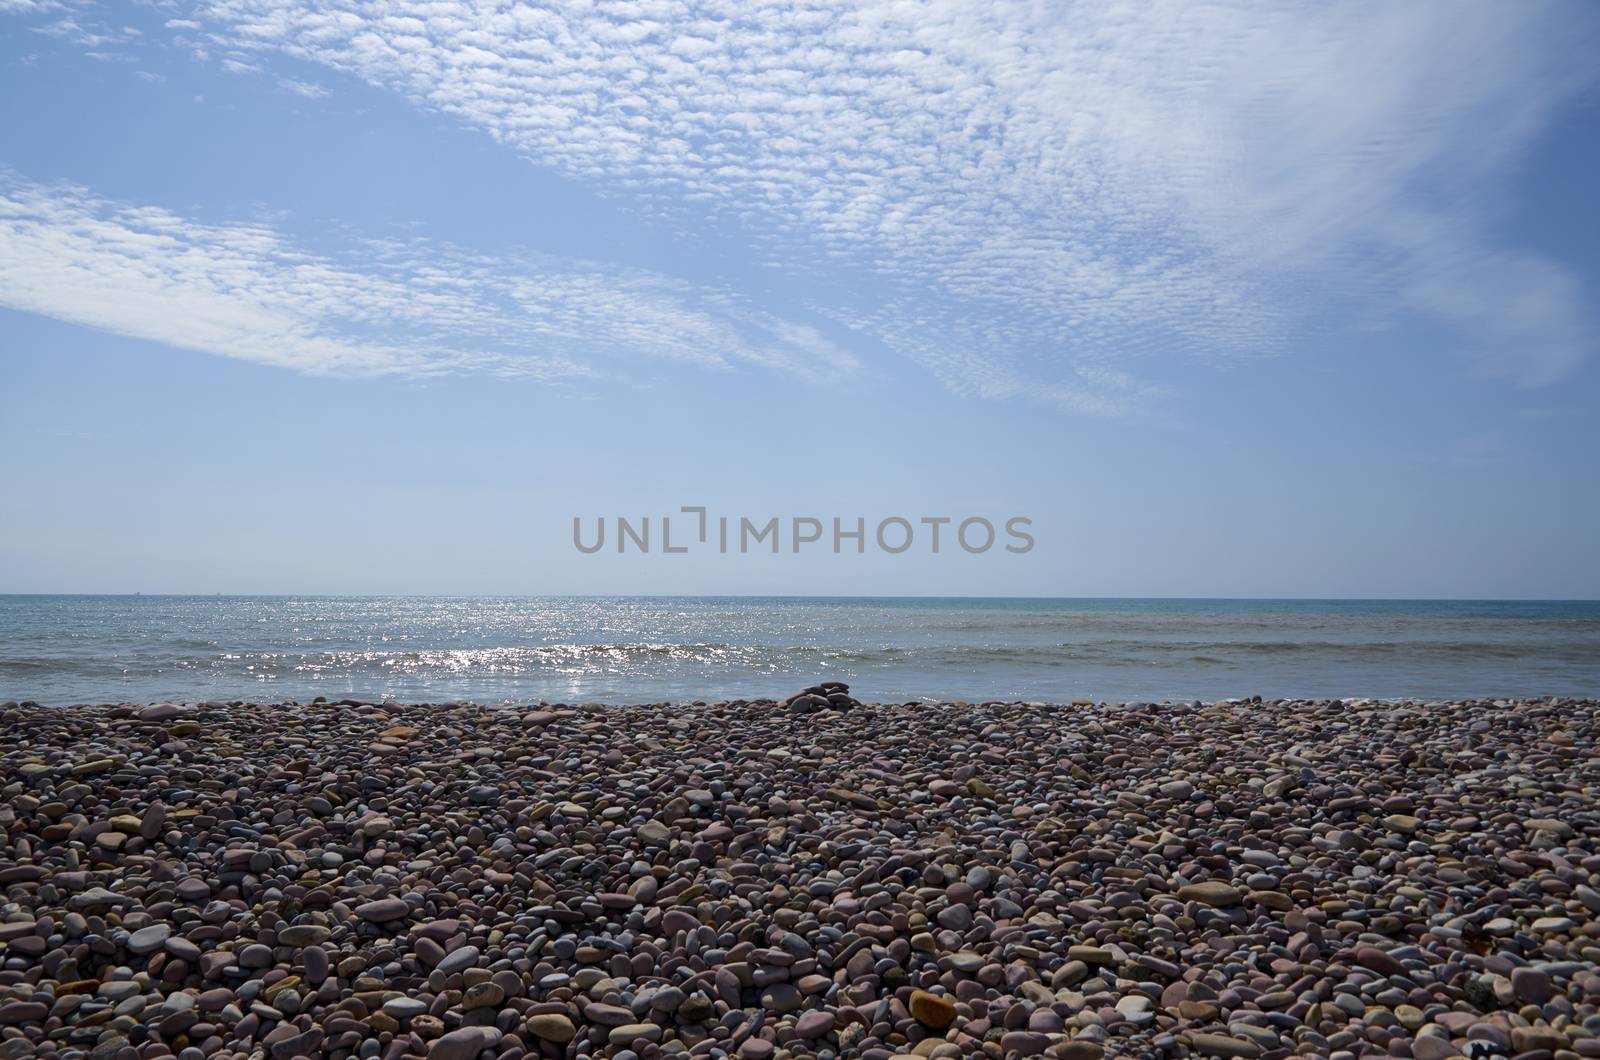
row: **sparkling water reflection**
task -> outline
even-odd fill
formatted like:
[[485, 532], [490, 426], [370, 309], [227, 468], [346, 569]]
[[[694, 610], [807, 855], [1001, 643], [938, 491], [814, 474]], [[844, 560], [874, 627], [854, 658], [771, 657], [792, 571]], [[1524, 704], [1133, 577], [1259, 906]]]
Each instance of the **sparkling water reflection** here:
[[387, 696], [409, 701], [485, 700], [642, 701], [772, 696], [817, 679], [844, 679], [865, 699], [1185, 699], [1251, 695], [1417, 697], [1600, 694], [1600, 602], [686, 598], [421, 598], [0, 596], [0, 696], [54, 703], [117, 700]]

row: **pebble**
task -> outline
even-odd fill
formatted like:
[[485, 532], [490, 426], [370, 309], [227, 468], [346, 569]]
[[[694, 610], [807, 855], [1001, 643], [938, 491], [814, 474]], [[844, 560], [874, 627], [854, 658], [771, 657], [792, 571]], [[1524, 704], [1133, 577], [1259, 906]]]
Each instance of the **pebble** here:
[[355, 915], [364, 920], [376, 923], [387, 923], [405, 918], [411, 910], [403, 898], [394, 897], [374, 900], [360, 904], [354, 910]]
[[527, 1030], [536, 1038], [561, 1044], [571, 1041], [578, 1034], [570, 1017], [560, 1013], [540, 1013], [530, 1017], [527, 1022]]
[[1237, 888], [1225, 882], [1219, 881], [1207, 881], [1183, 886], [1178, 889], [1177, 895], [1180, 899], [1197, 901], [1216, 908], [1227, 908], [1241, 904], [1243, 896]]
[[502, 1033], [493, 1027], [463, 1027], [449, 1032], [434, 1041], [427, 1051], [427, 1060], [474, 1060], [487, 1048], [498, 1042]]
[[912, 991], [909, 1001], [909, 1010], [912, 1016], [925, 1026], [938, 1030], [948, 1027], [955, 1019], [957, 1012], [955, 1004], [950, 998], [934, 994], [924, 990]]
[[1475, 1040], [1509, 1055], [1600, 1057], [1600, 781], [1593, 773], [1600, 704], [1574, 699], [1393, 703], [1246, 699], [1208, 704], [863, 704], [835, 681], [781, 699], [627, 706], [219, 703], [0, 708], [0, 1060], [32, 1054], [134, 1060], [322, 1056], [360, 1060], [546, 1055], [638, 1060], [695, 1056], [821, 1060], [849, 1057], [1366, 1056], [1457, 1057]]
[[167, 924], [154, 924], [135, 931], [130, 935], [126, 944], [131, 953], [139, 955], [147, 955], [161, 949], [171, 933], [171, 926]]

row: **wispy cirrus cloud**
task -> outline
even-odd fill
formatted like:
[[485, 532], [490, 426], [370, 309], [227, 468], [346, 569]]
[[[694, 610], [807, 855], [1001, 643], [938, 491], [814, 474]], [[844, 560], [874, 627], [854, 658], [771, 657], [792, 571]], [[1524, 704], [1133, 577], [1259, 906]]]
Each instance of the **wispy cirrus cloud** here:
[[[1143, 358], [1173, 353], [1268, 354], [1355, 312], [1377, 325], [1414, 315], [1438, 325], [1486, 370], [1529, 384], [1552, 381], [1591, 352], [1590, 323], [1578, 282], [1561, 264], [1498, 241], [1483, 222], [1519, 154], [1559, 108], [1594, 81], [1600, 13], [1584, 3], [1198, 4], [1183, 0], [1134, 5], [980, 0], [914, 6], [887, 0], [609, 0], [563, 8], [441, 0], [201, 0], [192, 16], [217, 48], [287, 55], [355, 76], [487, 131], [533, 160], [669, 216], [703, 205], [741, 223], [798, 268], [865, 267], [891, 286], [892, 297], [863, 304], [840, 294], [837, 312], [970, 392], [1059, 385], [1094, 402], [1109, 360], [1126, 381]], [[952, 342], [951, 318], [972, 338]]]
[[310, 252], [265, 223], [202, 223], [164, 209], [113, 201], [71, 184], [42, 185], [0, 170], [0, 304], [178, 347], [317, 374], [426, 376], [467, 369], [556, 380], [617, 372], [632, 360], [655, 359], [719, 370], [747, 364], [817, 378], [853, 370], [856, 360], [813, 328], [754, 309], [729, 292], [697, 288], [646, 272], [538, 256], [490, 257], [428, 240], [352, 239], [335, 254]]

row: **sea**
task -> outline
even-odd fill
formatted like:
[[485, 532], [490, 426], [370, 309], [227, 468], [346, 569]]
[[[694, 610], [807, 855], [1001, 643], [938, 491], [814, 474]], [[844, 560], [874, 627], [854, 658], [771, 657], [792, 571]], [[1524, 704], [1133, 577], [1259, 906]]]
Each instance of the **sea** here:
[[441, 597], [0, 595], [0, 698], [66, 706], [80, 703], [222, 700], [394, 699], [403, 702], [671, 702], [783, 696], [816, 681], [843, 680], [864, 701], [1184, 701], [1256, 696], [1419, 699], [1600, 695], [1600, 601], [1544, 601], [686, 597]]

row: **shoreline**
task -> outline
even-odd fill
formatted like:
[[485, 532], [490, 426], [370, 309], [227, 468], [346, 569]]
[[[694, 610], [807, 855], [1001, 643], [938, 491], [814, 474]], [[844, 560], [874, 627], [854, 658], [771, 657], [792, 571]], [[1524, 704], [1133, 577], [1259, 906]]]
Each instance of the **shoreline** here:
[[555, 1057], [1232, 1056], [1460, 1056], [1476, 1040], [1509, 1054], [1600, 1057], [1600, 700], [1407, 701], [1239, 700], [1208, 704], [865, 704], [825, 701], [504, 706], [332, 702], [74, 706], [0, 703], [0, 1059], [23, 1055], [166, 1056]]
[[[478, 711], [517, 711], [552, 710], [586, 712], [609, 710], [684, 710], [706, 708], [779, 708], [787, 704], [788, 698], [763, 696], [649, 700], [605, 699], [570, 701], [508, 697], [502, 699], [470, 698], [418, 701], [334, 693], [304, 699], [292, 697], [258, 697], [186, 699], [178, 696], [147, 700], [97, 699], [49, 703], [29, 698], [0, 700], [0, 710], [23, 709], [119, 711], [171, 705], [186, 711], [284, 708], [294, 710], [364, 708], [411, 711], [467, 709]], [[1078, 710], [1087, 708], [1115, 711], [1175, 708], [1186, 711], [1202, 707], [1236, 707], [1276, 710], [1337, 703], [1349, 709], [1457, 707], [1479, 706], [1500, 709], [1515, 706], [1600, 702], [1600, 696], [1583, 693], [1539, 693], [1535, 694], [1427, 697], [1410, 695], [1302, 696], [1241, 695], [1207, 700], [1187, 697], [1141, 699], [1093, 698], [1058, 698], [1032, 699], [936, 697], [901, 700], [856, 700], [856, 707], [879, 709], [973, 709]]]

